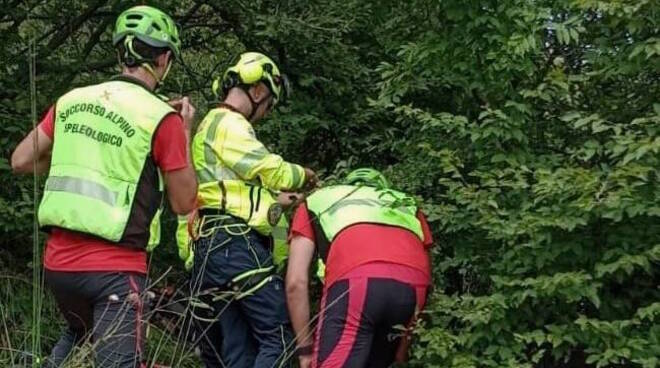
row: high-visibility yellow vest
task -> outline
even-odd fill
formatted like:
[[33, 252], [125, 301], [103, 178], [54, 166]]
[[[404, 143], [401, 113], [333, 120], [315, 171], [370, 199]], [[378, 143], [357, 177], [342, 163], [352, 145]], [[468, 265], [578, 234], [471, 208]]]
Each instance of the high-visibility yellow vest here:
[[321, 232], [316, 234], [316, 241], [321, 259], [326, 262], [331, 243], [341, 231], [355, 224], [366, 223], [378, 224], [399, 227], [411, 231], [423, 241], [424, 237], [421, 223], [417, 217], [417, 209], [414, 199], [405, 193], [389, 189], [378, 189], [367, 186], [337, 185], [323, 188], [315, 192], [306, 199], [308, 209], [317, 229], [320, 228]]
[[131, 79], [117, 79], [112, 81], [73, 90], [59, 98], [56, 104], [54, 139], [50, 169], [38, 213], [39, 223], [44, 228], [57, 227], [93, 235], [125, 246], [142, 249], [152, 248], [160, 239], [160, 226], [159, 217], [163, 196], [163, 184], [160, 173], [151, 155], [153, 137], [162, 119], [174, 110], [144, 87]]

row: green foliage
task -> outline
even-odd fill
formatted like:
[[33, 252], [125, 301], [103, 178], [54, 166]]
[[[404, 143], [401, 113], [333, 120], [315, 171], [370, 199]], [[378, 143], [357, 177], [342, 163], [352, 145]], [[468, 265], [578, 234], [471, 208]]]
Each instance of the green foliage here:
[[[428, 367], [658, 367], [660, 352], [660, 267], [660, 101], [660, 6], [654, 0], [432, 1], [351, 0], [217, 1], [158, 1], [183, 27], [183, 65], [177, 65], [164, 88], [167, 95], [191, 94], [202, 115], [213, 101], [209, 82], [228, 65], [234, 55], [247, 49], [267, 52], [293, 79], [292, 103], [257, 128], [258, 135], [285, 158], [314, 167], [329, 180], [359, 165], [380, 168], [400, 189], [416, 193], [423, 202], [437, 241], [433, 253], [435, 289], [418, 331], [410, 365]], [[29, 39], [36, 41], [38, 109], [44, 109], [70, 87], [100, 81], [116, 72], [109, 40], [111, 23], [128, 1], [52, 1], [15, 1], [0, 18], [2, 73], [0, 77], [0, 146], [5, 158], [31, 125], [26, 52]], [[0, 267], [13, 273], [27, 270], [32, 214], [31, 182], [12, 177], [7, 161], [0, 160], [0, 179], [7, 183], [0, 193], [0, 226], [5, 252], [0, 252]], [[171, 236], [153, 259], [156, 275], [177, 262]], [[170, 272], [165, 279], [174, 283], [183, 276]]]
[[[655, 367], [658, 363], [658, 324], [654, 312], [660, 299], [658, 245], [659, 164], [658, 57], [655, 52], [658, 7], [650, 2], [540, 2], [508, 1], [490, 5], [461, 2], [460, 17], [455, 10], [459, 2], [444, 2], [434, 7], [419, 0], [433, 10], [432, 20], [444, 26], [419, 34], [417, 39], [400, 47], [396, 60], [381, 63], [378, 99], [370, 102], [391, 120], [408, 125], [393, 172], [401, 172], [399, 184], [424, 195], [426, 209], [437, 230], [440, 246], [436, 251], [436, 275], [441, 285], [428, 309], [413, 356], [421, 367], [573, 366], [578, 365]], [[409, 14], [399, 16], [400, 25], [413, 22]]]

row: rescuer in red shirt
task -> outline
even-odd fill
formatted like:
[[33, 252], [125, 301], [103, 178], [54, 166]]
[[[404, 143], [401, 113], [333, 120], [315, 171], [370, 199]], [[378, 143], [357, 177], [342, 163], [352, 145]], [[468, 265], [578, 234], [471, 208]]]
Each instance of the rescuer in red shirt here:
[[147, 250], [158, 242], [160, 233], [159, 218], [165, 186], [171, 209], [183, 215], [194, 208], [197, 190], [196, 177], [190, 161], [189, 138], [195, 110], [187, 97], [166, 103], [152, 92], [165, 78], [173, 61], [181, 55], [179, 34], [172, 18], [158, 9], [147, 6], [136, 6], [125, 11], [118, 18], [112, 38], [123, 69], [121, 75], [99, 84], [74, 89], [60, 97], [45, 115], [41, 122], [17, 147], [12, 156], [12, 167], [15, 173], [32, 173], [36, 161], [36, 173], [48, 173], [38, 214], [41, 228], [49, 233], [44, 256], [45, 279], [67, 323], [67, 327], [45, 363], [49, 367], [59, 367], [68, 358], [74, 346], [89, 338], [94, 346], [96, 367], [139, 367], [144, 343], [144, 299], [147, 280]]
[[[297, 351], [301, 367], [387, 367], [394, 361], [398, 346], [407, 346], [400, 332], [393, 328], [397, 325], [410, 325], [418, 312], [424, 305], [431, 280], [428, 250], [433, 241], [427, 222], [411, 196], [393, 189], [381, 173], [372, 169], [358, 169], [349, 174], [342, 184], [323, 188], [310, 195], [295, 213], [290, 230], [290, 250], [286, 280], [288, 306], [297, 341]], [[314, 343], [309, 328], [310, 318], [308, 288], [309, 269], [316, 254], [325, 264], [325, 282], [319, 318]]]

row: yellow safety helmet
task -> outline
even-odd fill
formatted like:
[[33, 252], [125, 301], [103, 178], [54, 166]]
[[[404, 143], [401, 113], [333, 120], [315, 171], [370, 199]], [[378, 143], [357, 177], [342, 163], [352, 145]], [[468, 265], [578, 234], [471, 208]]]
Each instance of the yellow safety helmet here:
[[268, 87], [273, 96], [273, 106], [280, 102], [285, 102], [291, 92], [287, 76], [282, 74], [276, 64], [270, 58], [263, 54], [256, 52], [247, 52], [240, 55], [239, 59], [236, 64], [227, 69], [221, 81], [218, 79], [214, 80], [212, 87], [214, 94], [219, 95], [219, 89], [225, 96], [231, 88], [242, 85], [250, 86], [262, 82]]

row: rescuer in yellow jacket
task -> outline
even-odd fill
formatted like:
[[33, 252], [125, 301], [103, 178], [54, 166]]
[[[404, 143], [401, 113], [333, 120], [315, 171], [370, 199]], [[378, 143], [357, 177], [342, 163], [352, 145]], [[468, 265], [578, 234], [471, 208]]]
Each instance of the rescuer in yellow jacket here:
[[[228, 69], [221, 80], [216, 80], [212, 86], [216, 94], [223, 93], [225, 100], [209, 112], [201, 123], [193, 140], [192, 149], [193, 160], [199, 183], [197, 220], [191, 230], [194, 239], [193, 257], [183, 249], [181, 255], [192, 269], [194, 319], [202, 337], [202, 357], [207, 367], [221, 366], [218, 361], [229, 367], [276, 367], [285, 365], [289, 361], [286, 350], [292, 339], [282, 279], [276, 275], [273, 260], [273, 238], [286, 239], [286, 223], [282, 214], [283, 206], [290, 204], [293, 195], [278, 192], [294, 191], [317, 184], [317, 176], [312, 170], [284, 161], [281, 156], [272, 153], [257, 139], [252, 125], [270, 113], [274, 106], [287, 97], [289, 87], [285, 77], [271, 59], [261, 53], [249, 52], [241, 55], [237, 63]], [[180, 227], [180, 239], [186, 235]]]

